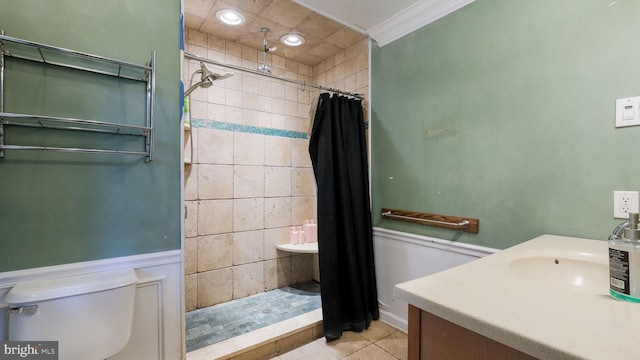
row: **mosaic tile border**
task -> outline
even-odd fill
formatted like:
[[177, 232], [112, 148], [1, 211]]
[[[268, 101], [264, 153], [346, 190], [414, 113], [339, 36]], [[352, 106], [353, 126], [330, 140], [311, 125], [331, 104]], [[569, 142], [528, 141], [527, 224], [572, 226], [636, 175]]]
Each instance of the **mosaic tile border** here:
[[191, 124], [192, 127], [203, 128], [236, 132], [240, 132], [263, 135], [285, 137], [299, 139], [307, 139], [309, 135], [305, 132], [268, 128], [223, 122], [210, 120], [192, 119]]
[[[247, 133], [271, 136], [275, 136], [299, 139], [308, 139], [308, 133], [306, 132], [268, 128], [230, 123], [210, 120], [192, 119], [191, 124], [192, 127], [201, 128]], [[365, 130], [370, 126], [368, 120], [365, 124]]]

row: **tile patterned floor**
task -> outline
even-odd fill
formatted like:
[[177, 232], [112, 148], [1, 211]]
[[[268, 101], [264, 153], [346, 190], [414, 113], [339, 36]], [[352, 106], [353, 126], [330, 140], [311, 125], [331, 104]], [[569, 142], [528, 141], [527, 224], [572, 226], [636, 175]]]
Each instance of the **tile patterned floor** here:
[[321, 308], [319, 284], [315, 282], [308, 282], [278, 289], [248, 297], [192, 311], [186, 314], [186, 332], [187, 352], [202, 348], [233, 337]]
[[338, 340], [327, 343], [325, 338], [321, 338], [301, 347], [273, 358], [270, 360], [298, 360], [302, 359], [327, 360], [406, 360], [408, 348], [407, 343], [407, 334], [380, 321], [374, 321], [368, 329], [360, 333], [348, 332], [344, 332], [342, 337]]

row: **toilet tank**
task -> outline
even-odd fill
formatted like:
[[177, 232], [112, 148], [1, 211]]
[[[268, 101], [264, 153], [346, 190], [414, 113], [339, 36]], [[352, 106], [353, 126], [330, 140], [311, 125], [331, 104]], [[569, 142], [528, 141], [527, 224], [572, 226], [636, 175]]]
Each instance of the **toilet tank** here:
[[130, 338], [132, 325], [135, 294], [136, 273], [132, 268], [19, 283], [7, 293], [4, 301], [10, 305], [9, 330], [9, 341], [58, 341], [59, 358], [67, 360], [101, 360], [116, 354], [124, 348]]

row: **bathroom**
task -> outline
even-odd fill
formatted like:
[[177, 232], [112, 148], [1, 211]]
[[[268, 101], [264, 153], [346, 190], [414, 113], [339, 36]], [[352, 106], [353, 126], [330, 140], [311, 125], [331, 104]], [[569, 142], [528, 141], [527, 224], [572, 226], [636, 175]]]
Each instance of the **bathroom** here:
[[[613, 128], [614, 100], [638, 95], [637, 47], [631, 45], [640, 27], [635, 19], [640, 4], [627, 1], [537, 1], [478, 0], [452, 14], [383, 46], [371, 48], [371, 110], [370, 114], [372, 209], [374, 227], [498, 249], [503, 249], [545, 233], [604, 240], [619, 220], [612, 217], [613, 190], [638, 190], [639, 169], [631, 164], [638, 127]], [[88, 3], [69, 0], [54, 6], [43, 0], [24, 3], [3, 2], [0, 26], [10, 35], [141, 63], [145, 63], [152, 49], [159, 51], [155, 159], [150, 163], [123, 164], [100, 158], [102, 164], [94, 164], [93, 158], [44, 155], [33, 155], [7, 151], [0, 164], [0, 201], [5, 206], [0, 217], [1, 269], [4, 279], [15, 275], [15, 271], [147, 254], [180, 252], [182, 230], [176, 219], [181, 218], [179, 169], [183, 167], [178, 139], [182, 130], [175, 120], [179, 115], [179, 81], [178, 26], [179, 4], [174, 1], [124, 3]], [[480, 218], [480, 233], [471, 234], [381, 219], [380, 209], [385, 207]], [[181, 293], [180, 254], [163, 266], [173, 269], [164, 286]], [[380, 274], [397, 267], [397, 260], [378, 254]], [[180, 301], [170, 305], [174, 321], [180, 321]], [[84, 102], [68, 104], [81, 112], [89, 110]], [[181, 338], [179, 330], [168, 330], [163, 336]], [[165, 357], [175, 353], [167, 340]], [[387, 294], [393, 290], [381, 286], [380, 293]], [[108, 113], [107, 105], [94, 111]]]

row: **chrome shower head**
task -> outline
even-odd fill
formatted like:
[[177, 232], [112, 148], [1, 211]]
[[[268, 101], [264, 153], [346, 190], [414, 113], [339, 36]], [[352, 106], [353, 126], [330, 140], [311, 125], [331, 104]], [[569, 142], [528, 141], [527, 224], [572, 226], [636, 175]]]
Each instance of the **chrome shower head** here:
[[225, 79], [235, 74], [228, 72], [223, 74], [213, 73], [202, 61], [200, 64], [200, 69], [195, 72], [192, 76], [191, 82], [196, 74], [201, 74], [201, 79], [198, 83], [194, 84], [185, 92], [184, 96], [187, 97], [192, 92], [199, 87], [206, 88], [210, 87], [212, 85], [213, 81]]
[[265, 72], [270, 74], [271, 72], [267, 65], [267, 61], [266, 57], [267, 53], [274, 51], [278, 48], [274, 47], [269, 48], [268, 45], [267, 38], [267, 34], [270, 30], [268, 28], [264, 27], [260, 29], [263, 34], [263, 64], [258, 67], [259, 72], [260, 71]]

